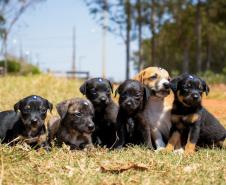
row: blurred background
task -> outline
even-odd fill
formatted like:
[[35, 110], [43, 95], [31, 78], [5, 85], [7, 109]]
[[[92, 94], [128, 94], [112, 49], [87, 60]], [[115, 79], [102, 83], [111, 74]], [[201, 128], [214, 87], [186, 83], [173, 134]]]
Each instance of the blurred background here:
[[49, 0], [0, 0], [0, 42], [1, 46], [0, 67], [0, 75], [24, 75], [46, 73], [52, 73], [58, 76], [66, 76], [82, 78], [101, 76], [108, 78], [114, 81], [121, 81], [129, 78], [142, 69], [149, 66], [159, 66], [166, 69], [174, 76], [184, 72], [188, 72], [200, 75], [211, 80], [222, 82], [226, 82], [226, 0], [67, 0], [63, 1]]

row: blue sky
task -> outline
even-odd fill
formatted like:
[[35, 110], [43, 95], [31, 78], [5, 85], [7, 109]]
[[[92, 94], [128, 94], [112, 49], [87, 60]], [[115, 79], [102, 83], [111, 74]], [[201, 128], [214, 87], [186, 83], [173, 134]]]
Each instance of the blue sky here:
[[[43, 70], [47, 69], [65, 71], [70, 70], [72, 58], [72, 29], [75, 25], [77, 38], [76, 41], [77, 49], [76, 66], [81, 70], [90, 71], [92, 77], [99, 76], [101, 75], [101, 51], [102, 43], [101, 30], [100, 28], [89, 13], [87, 8], [83, 0], [68, 0], [64, 1], [56, 0], [47, 0], [47, 1], [37, 5], [33, 8], [29, 9], [21, 18], [15, 26], [13, 31], [10, 36], [9, 41], [9, 50], [18, 56], [20, 51], [20, 46], [22, 46], [24, 54], [26, 54], [32, 63], [36, 63], [39, 62], [40, 66]], [[109, 32], [107, 35], [107, 64], [106, 68], [107, 74], [107, 78], [113, 78], [118, 81], [120, 80], [124, 80], [125, 76], [125, 47], [123, 41]], [[134, 73], [132, 69], [131, 77]]]

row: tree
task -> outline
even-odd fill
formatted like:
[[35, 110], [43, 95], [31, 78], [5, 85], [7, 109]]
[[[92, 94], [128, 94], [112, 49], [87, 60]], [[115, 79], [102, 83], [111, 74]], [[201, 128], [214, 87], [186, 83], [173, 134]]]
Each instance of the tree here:
[[[2, 40], [1, 52], [4, 56], [4, 58], [7, 58], [7, 43], [9, 35], [11, 32], [13, 28], [16, 23], [24, 13], [27, 9], [33, 5], [38, 2], [42, 1], [44, 0], [0, 0], [0, 19], [1, 27], [0, 29]], [[5, 70], [5, 73], [7, 73], [7, 60], [5, 60], [5, 64], [4, 66]]]

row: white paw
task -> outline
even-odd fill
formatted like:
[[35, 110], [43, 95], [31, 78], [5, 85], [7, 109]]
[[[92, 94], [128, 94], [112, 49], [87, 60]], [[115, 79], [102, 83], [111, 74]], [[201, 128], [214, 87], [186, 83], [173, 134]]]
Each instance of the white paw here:
[[180, 155], [184, 153], [184, 149], [182, 148], [174, 150], [175, 155], [176, 154], [179, 154]]
[[155, 152], [159, 152], [164, 150], [166, 148], [164, 147], [158, 147], [155, 151]]

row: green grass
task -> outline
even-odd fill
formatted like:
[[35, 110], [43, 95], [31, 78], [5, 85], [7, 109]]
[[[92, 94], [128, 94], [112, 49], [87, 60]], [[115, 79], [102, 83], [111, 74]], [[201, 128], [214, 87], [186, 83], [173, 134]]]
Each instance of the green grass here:
[[[180, 155], [155, 153], [142, 147], [135, 146], [120, 150], [113, 151], [109, 151], [105, 149], [98, 148], [91, 151], [71, 151], [65, 146], [62, 148], [54, 148], [51, 152], [47, 153], [43, 150], [35, 151], [26, 146], [18, 145], [14, 147], [9, 147], [5, 145], [0, 145], [0, 184], [78, 184], [82, 185], [95, 184], [101, 184], [105, 185], [112, 184], [127, 184], [131, 185], [140, 184], [173, 184], [177, 185], [186, 184], [212, 184], [216, 185], [225, 184], [226, 180], [226, 150], [213, 149], [200, 149], [194, 156], [186, 157]], [[0, 78], [0, 110], [11, 109], [16, 102], [20, 99], [31, 94], [38, 94], [48, 99], [55, 104], [65, 99], [80, 96], [78, 88], [82, 82], [49, 76], [41, 75], [43, 76], [19, 77], [8, 77]], [[143, 166], [144, 170], [132, 168], [121, 173], [116, 172], [120, 169], [131, 164], [135, 164], [139, 166]], [[213, 91], [215, 97], [219, 93], [215, 87]], [[103, 171], [102, 167], [113, 170]], [[55, 108], [53, 113], [48, 116], [56, 115]]]

